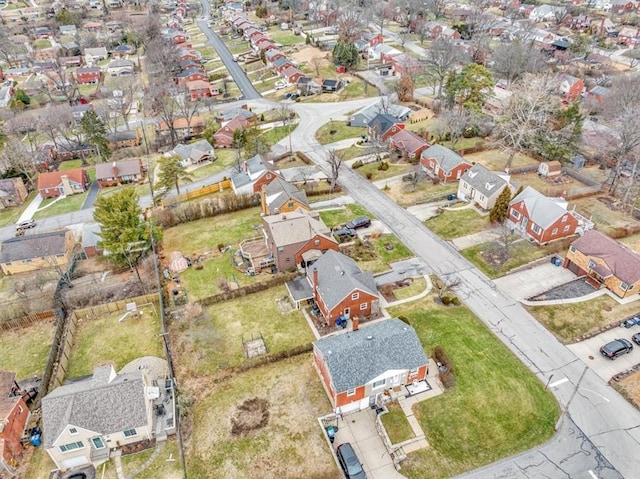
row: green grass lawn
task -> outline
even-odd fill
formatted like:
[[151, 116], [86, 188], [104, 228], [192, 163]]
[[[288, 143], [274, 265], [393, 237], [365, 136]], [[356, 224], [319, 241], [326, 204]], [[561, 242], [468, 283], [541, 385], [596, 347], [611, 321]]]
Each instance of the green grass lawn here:
[[549, 306], [527, 306], [528, 311], [546, 327], [565, 343], [569, 343], [577, 341], [579, 337], [590, 332], [611, 324], [618, 324], [628, 317], [638, 312], [638, 305], [633, 303], [620, 304], [608, 296], [602, 296], [584, 302]]
[[523, 240], [510, 245], [510, 258], [503, 264], [495, 264], [491, 261], [492, 255], [492, 251], [496, 251], [496, 242], [485, 243], [461, 250], [461, 254], [473, 263], [489, 277], [494, 278], [502, 276], [513, 269], [544, 257], [554, 252], [559, 245], [552, 244], [547, 247], [539, 247], [531, 244], [527, 241]]
[[[362, 270], [369, 271], [376, 273], [380, 273], [389, 270], [389, 263], [403, 259], [409, 258], [414, 256], [408, 248], [394, 235], [390, 234], [386, 234], [370, 240], [375, 254], [372, 259], [361, 259], [359, 254], [356, 253], [354, 257]], [[363, 253], [362, 257], [367, 257]]]
[[[234, 267], [229, 251], [226, 254], [204, 261], [202, 270], [198, 270], [194, 268], [190, 268], [181, 273], [181, 281], [187, 291], [188, 297], [190, 301], [197, 301], [202, 299], [222, 292], [221, 286], [223, 282], [234, 284], [240, 287], [259, 282], [270, 277], [265, 274], [251, 277], [239, 271]], [[232, 252], [236, 251], [237, 247], [235, 245], [230, 251]]]
[[79, 323], [66, 377], [71, 378], [91, 374], [94, 367], [107, 361], [113, 361], [117, 371], [134, 359], [143, 356], [151, 356], [164, 357], [162, 338], [158, 335], [161, 330], [157, 308], [145, 307], [141, 309], [143, 313], [139, 319], [128, 316], [123, 321], [119, 322], [124, 313], [120, 312], [109, 314], [97, 319], [84, 320]]
[[384, 192], [397, 203], [404, 207], [432, 202], [438, 200], [445, 199], [448, 194], [456, 193], [458, 187], [457, 183], [441, 183], [434, 185], [430, 180], [426, 180], [416, 183], [415, 188], [409, 182], [396, 183], [383, 189]]
[[18, 379], [39, 375], [43, 374], [47, 362], [50, 349], [55, 330], [55, 323], [51, 321], [40, 321], [26, 328], [4, 331], [0, 335], [0, 370], [15, 372]]
[[343, 149], [337, 150], [338, 153], [343, 160], [344, 161], [348, 161], [356, 158], [362, 156], [372, 153], [372, 149], [368, 147], [362, 147], [353, 145], [353, 146]]
[[424, 479], [450, 477], [532, 448], [551, 438], [559, 412], [557, 404], [553, 397], [527, 368], [465, 307], [444, 307], [436, 303], [432, 294], [425, 299], [390, 309], [391, 316], [405, 316], [416, 330], [429, 356], [436, 345], [441, 345], [452, 360], [456, 385], [444, 394], [414, 406], [414, 411], [432, 447], [411, 454], [402, 465], [402, 473], [408, 477]]
[[38, 193], [37, 191], [31, 191], [22, 205], [15, 207], [7, 208], [0, 210], [0, 226], [5, 226], [11, 224], [16, 223], [24, 211], [28, 206], [34, 199]]
[[50, 48], [52, 45], [50, 40], [43, 38], [36, 40], [33, 43], [33, 48], [37, 50], [40, 50]]
[[373, 161], [364, 165], [361, 167], [354, 170], [363, 177], [370, 179], [370, 181], [376, 181], [390, 178], [412, 172], [415, 170], [415, 166], [407, 163], [396, 164], [394, 163], [388, 163], [389, 166], [387, 170], [378, 169], [382, 162]]
[[220, 303], [206, 308], [206, 313], [202, 318], [188, 324], [175, 324], [176, 336], [176, 352], [196, 375], [212, 373], [219, 369], [238, 365], [246, 361], [243, 348], [243, 341], [263, 335], [269, 353], [288, 350], [314, 340], [314, 336], [307, 324], [301, 311], [294, 310], [284, 314], [280, 310], [276, 300], [287, 296], [287, 288], [283, 285], [241, 298]]
[[[162, 451], [146, 469], [135, 475], [136, 479], [150, 479], [163, 478], [180, 477], [182, 473], [178, 443], [174, 436], [167, 440]], [[155, 449], [150, 449], [138, 453], [122, 456], [123, 473], [128, 477], [150, 458]]]
[[[367, 129], [363, 127], [353, 127], [342, 121], [330, 121], [319, 128], [316, 133], [316, 140], [322, 145], [331, 143], [346, 139], [359, 137], [367, 132]], [[332, 135], [330, 131], [336, 131]]]
[[482, 216], [473, 209], [466, 209], [455, 211], [445, 210], [442, 214], [426, 221], [425, 225], [435, 233], [447, 240], [464, 236], [479, 232], [490, 228], [491, 226], [487, 216]]
[[425, 291], [427, 285], [426, 281], [424, 277], [419, 277], [417, 278], [413, 278], [411, 285], [400, 288], [394, 289], [394, 294], [397, 300], [401, 300], [415, 296]]
[[[504, 171], [504, 168], [509, 156], [509, 153], [498, 149], [492, 149], [466, 155], [464, 156], [467, 161], [480, 163], [492, 171]], [[538, 164], [538, 161], [528, 156], [519, 153], [515, 155], [512, 163], [512, 167], [517, 167], [530, 166]]]
[[388, 412], [380, 416], [383, 425], [387, 433], [392, 444], [398, 444], [415, 437], [412, 429], [402, 408], [395, 402], [387, 404]]
[[291, 30], [281, 30], [279, 26], [276, 26], [269, 29], [268, 36], [275, 42], [285, 46], [300, 44], [305, 43], [305, 36], [301, 35], [294, 35]]
[[62, 199], [55, 198], [43, 200], [37, 212], [33, 216], [34, 219], [39, 219], [72, 212], [80, 210], [89, 192], [85, 192], [80, 194], [75, 194]]
[[343, 208], [321, 211], [320, 216], [323, 221], [329, 228], [333, 228], [345, 223], [350, 220], [360, 216], [368, 216], [372, 219], [372, 215], [368, 211], [358, 204], [348, 204]]
[[276, 126], [272, 128], [266, 130], [262, 130], [259, 136], [269, 145], [273, 145], [277, 143], [281, 140], [285, 138], [295, 129], [297, 125], [292, 124], [285, 126]]

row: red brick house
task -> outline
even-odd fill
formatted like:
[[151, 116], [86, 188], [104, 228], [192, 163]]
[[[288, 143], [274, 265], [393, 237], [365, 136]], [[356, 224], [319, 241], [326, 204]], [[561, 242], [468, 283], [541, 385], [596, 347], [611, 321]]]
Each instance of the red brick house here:
[[431, 145], [431, 144], [418, 135], [408, 130], [404, 129], [390, 137], [390, 147], [397, 152], [404, 158], [410, 161], [418, 161], [421, 153]]
[[409, 75], [409, 76], [417, 74], [423, 69], [415, 58], [403, 53], [390, 57], [390, 62], [392, 66], [393, 74], [400, 77]]
[[15, 374], [10, 372], [0, 371], [0, 477], [5, 477], [4, 472], [10, 473], [8, 477], [13, 477], [23, 452], [22, 439], [26, 426], [30, 416], [30, 412], [23, 398], [20, 394], [15, 379]]
[[467, 162], [463, 157], [451, 150], [440, 145], [433, 145], [422, 151], [420, 158], [420, 163], [423, 170], [432, 176], [438, 178], [445, 183], [458, 181], [466, 171], [472, 167], [471, 163]]
[[379, 298], [372, 272], [362, 271], [354, 260], [339, 252], [331, 250], [324, 253], [310, 266], [306, 267], [307, 277], [313, 292], [313, 299], [319, 308], [322, 315], [329, 325], [333, 325], [339, 317], [349, 318], [354, 317], [367, 317], [378, 312], [379, 308]]
[[640, 44], [640, 29], [636, 27], [625, 26], [618, 32], [617, 39], [617, 43], [626, 45], [628, 47], [634, 47]]
[[28, 192], [24, 184], [22, 177], [10, 178], [0, 179], [0, 209], [3, 209], [22, 205], [28, 196]]
[[254, 46], [254, 50], [259, 51], [264, 51], [266, 52], [273, 49], [277, 49], [277, 45], [270, 39], [266, 38], [261, 38], [256, 41]]
[[397, 118], [391, 115], [384, 113], [379, 113], [367, 124], [368, 132], [368, 136], [371, 141], [387, 142], [390, 138], [401, 130], [405, 128], [404, 123], [397, 120]]
[[281, 77], [290, 84], [296, 84], [299, 79], [304, 76], [304, 73], [298, 69], [292, 66], [287, 66], [280, 74]]
[[573, 211], [566, 211], [567, 203], [559, 199], [548, 198], [531, 187], [527, 187], [509, 202], [508, 222], [523, 235], [530, 238], [539, 244], [543, 244], [572, 236], [580, 231], [591, 229], [592, 224]]
[[197, 54], [197, 53], [192, 50], [184, 48], [183, 48], [178, 53], [180, 61], [190, 60], [197, 64], [199, 64], [200, 59]]
[[234, 173], [231, 177], [232, 189], [238, 195], [242, 195], [246, 194], [251, 195], [261, 192], [263, 186], [268, 185], [277, 178], [281, 178], [278, 170], [274, 162], [259, 154], [243, 162], [241, 171]]
[[128, 160], [115, 161], [108, 163], [99, 163], [95, 165], [95, 170], [96, 180], [101, 188], [106, 187], [138, 182], [144, 179], [144, 171], [141, 159], [132, 159]]
[[275, 66], [273, 62], [278, 59], [281, 58], [286, 58], [286, 55], [279, 49], [271, 49], [265, 52], [265, 59], [268, 67], [269, 66]]
[[377, 33], [366, 32], [362, 34], [361, 38], [367, 42], [369, 47], [372, 47], [378, 44], [384, 43], [384, 38], [381, 34]]
[[206, 73], [200, 69], [192, 68], [181, 72], [176, 75], [178, 86], [185, 86], [189, 82], [198, 81], [196, 80], [204, 81], [208, 81], [209, 79]]
[[71, 170], [48, 172], [39, 174], [37, 184], [38, 192], [43, 199], [54, 198], [61, 196], [67, 196], [82, 193], [86, 191], [90, 185], [91, 181], [87, 172], [83, 167]]
[[77, 83], [80, 84], [99, 83], [102, 71], [100, 67], [83, 67], [75, 70], [75, 75]]
[[338, 243], [331, 235], [331, 231], [324, 223], [317, 212], [312, 212], [302, 209], [282, 214], [263, 216], [263, 228], [266, 246], [273, 257], [276, 271], [285, 271], [296, 268], [304, 263], [306, 265], [307, 260], [329, 250], [338, 251], [339, 247]]
[[230, 148], [234, 147], [233, 142], [233, 133], [237, 130], [248, 127], [249, 121], [242, 116], [238, 115], [231, 120], [214, 133], [213, 137], [215, 140], [215, 148]]
[[186, 83], [186, 88], [188, 89], [191, 100], [194, 101], [207, 97], [213, 97], [219, 94], [217, 86], [206, 81], [200, 80], [194, 80]]
[[561, 91], [567, 100], [571, 101], [580, 98], [586, 90], [584, 82], [582, 79], [567, 74], [563, 74], [560, 78], [560, 87]]
[[417, 383], [426, 379], [428, 371], [429, 360], [425, 354], [424, 349], [414, 329], [399, 319], [393, 318], [359, 328], [358, 322], [354, 320], [353, 330], [347, 334], [330, 335], [317, 340], [313, 345], [313, 356], [314, 364], [320, 376], [327, 394], [335, 411], [343, 414], [373, 407], [377, 404], [379, 398], [390, 390]]

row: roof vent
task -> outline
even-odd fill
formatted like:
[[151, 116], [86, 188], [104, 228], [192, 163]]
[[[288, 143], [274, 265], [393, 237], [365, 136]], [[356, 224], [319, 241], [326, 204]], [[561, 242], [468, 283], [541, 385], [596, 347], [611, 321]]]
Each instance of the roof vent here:
[[373, 336], [371, 335], [369, 335], [365, 338], [368, 340], [373, 340]]

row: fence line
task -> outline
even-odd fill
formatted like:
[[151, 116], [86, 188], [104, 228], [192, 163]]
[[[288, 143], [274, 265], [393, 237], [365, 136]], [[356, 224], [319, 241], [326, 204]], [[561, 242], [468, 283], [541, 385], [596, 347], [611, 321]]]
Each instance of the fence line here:
[[162, 207], [166, 207], [174, 204], [179, 203], [203, 196], [222, 191], [231, 188], [231, 180], [222, 180], [220, 182], [205, 186], [201, 188], [168, 198], [161, 200]]
[[55, 319], [62, 315], [62, 310], [58, 309], [53, 309], [49, 310], [30, 313], [24, 316], [0, 322], [0, 331], [7, 331], [15, 329], [19, 329], [31, 326], [36, 323], [42, 321]]

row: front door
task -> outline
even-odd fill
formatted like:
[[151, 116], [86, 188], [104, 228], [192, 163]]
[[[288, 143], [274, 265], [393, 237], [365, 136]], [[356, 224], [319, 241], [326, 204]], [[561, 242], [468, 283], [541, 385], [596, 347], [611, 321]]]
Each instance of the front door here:
[[343, 312], [343, 316], [348, 319], [350, 318], [350, 308], [345, 308]]

